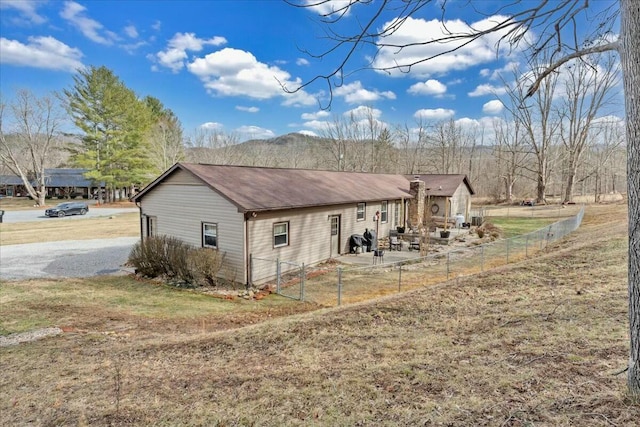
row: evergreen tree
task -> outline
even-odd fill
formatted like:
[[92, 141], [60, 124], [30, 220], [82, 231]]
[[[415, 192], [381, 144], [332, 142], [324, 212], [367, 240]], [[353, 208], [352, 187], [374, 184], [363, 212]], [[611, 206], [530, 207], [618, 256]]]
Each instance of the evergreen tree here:
[[115, 190], [119, 188], [131, 187], [149, 180], [152, 170], [148, 155], [148, 140], [144, 137], [152, 122], [152, 115], [146, 104], [137, 98], [135, 93], [130, 89], [110, 70], [103, 66], [98, 68], [94, 67], [80, 71], [74, 78], [74, 84], [71, 89], [63, 91], [66, 98], [66, 106], [76, 125], [84, 133], [81, 146], [71, 147], [72, 156], [71, 160], [75, 166], [90, 169], [86, 176], [97, 184], [104, 183], [109, 199], [112, 199]]

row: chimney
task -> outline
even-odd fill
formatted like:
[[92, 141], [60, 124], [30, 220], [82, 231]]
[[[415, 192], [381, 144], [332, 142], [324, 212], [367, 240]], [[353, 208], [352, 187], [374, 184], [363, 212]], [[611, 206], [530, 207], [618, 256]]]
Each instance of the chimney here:
[[419, 176], [415, 176], [414, 181], [410, 181], [410, 194], [414, 197], [409, 200], [408, 215], [409, 227], [412, 229], [418, 229], [423, 224], [425, 204], [424, 202], [425, 198], [425, 182], [419, 179]]

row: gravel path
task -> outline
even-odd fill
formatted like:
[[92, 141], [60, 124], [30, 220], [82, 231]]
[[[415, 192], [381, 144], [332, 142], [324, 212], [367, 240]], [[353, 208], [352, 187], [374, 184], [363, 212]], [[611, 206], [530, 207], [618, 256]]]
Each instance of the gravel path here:
[[0, 280], [21, 280], [37, 278], [88, 277], [97, 275], [116, 274], [127, 271], [123, 266], [127, 259], [133, 245], [139, 241], [139, 237], [122, 237], [124, 238], [51, 242], [0, 246]]
[[26, 332], [20, 333], [11, 334], [6, 336], [0, 336], [0, 347], [6, 347], [23, 343], [37, 340], [51, 336], [59, 335], [63, 332], [62, 329], [55, 327], [47, 328], [38, 329]]

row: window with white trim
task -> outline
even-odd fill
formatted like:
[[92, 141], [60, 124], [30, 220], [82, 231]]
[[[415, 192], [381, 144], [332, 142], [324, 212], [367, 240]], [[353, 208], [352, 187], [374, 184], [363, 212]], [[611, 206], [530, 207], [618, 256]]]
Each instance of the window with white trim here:
[[381, 204], [381, 213], [380, 217], [381, 223], [386, 223], [388, 220], [388, 202], [386, 201], [382, 201]]
[[273, 243], [274, 248], [286, 246], [289, 244], [289, 222], [282, 222], [280, 223], [275, 223], [273, 227], [273, 235], [274, 241], [273, 239], [274, 245]]
[[366, 204], [363, 202], [357, 204], [357, 221], [361, 221], [365, 220], [366, 214]]
[[202, 246], [205, 247], [218, 249], [217, 234], [217, 224], [213, 223], [206, 223], [202, 222]]
[[150, 237], [156, 236], [157, 232], [157, 217], [153, 216], [147, 216], [146, 218], [147, 232], [147, 236]]

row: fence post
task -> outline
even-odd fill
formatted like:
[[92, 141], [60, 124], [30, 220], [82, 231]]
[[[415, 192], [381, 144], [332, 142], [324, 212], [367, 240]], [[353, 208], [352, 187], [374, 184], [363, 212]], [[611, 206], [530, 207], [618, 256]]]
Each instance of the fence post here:
[[338, 266], [340, 267], [337, 267], [338, 283], [338, 292], [337, 305], [340, 306], [341, 304], [342, 281], [342, 267]]
[[398, 285], [398, 292], [401, 292], [401, 288], [402, 272], [402, 265], [400, 262], [399, 267]]
[[248, 274], [247, 287], [252, 287], [253, 283], [253, 278], [252, 280], [253, 272], [253, 257], [251, 252], [249, 255], [249, 270]]
[[446, 276], [447, 281], [449, 280], [450, 266], [450, 254], [451, 253], [447, 252], [447, 263], [446, 267], [448, 268], [446, 270], [447, 274], [447, 278]]
[[509, 252], [510, 244], [509, 244], [511, 239], [506, 239], [506, 264], [510, 263], [509, 262]]
[[279, 258], [276, 258], [276, 274], [277, 278], [276, 287], [276, 293], [279, 294], [280, 294], [281, 288], [281, 266], [279, 260]]
[[304, 301], [304, 294], [305, 278], [306, 274], [305, 269], [305, 265], [306, 264], [302, 263], [300, 275], [300, 301]]
[[528, 248], [529, 234], [531, 233], [527, 233], [526, 235], [525, 246], [525, 257], [528, 258]]

